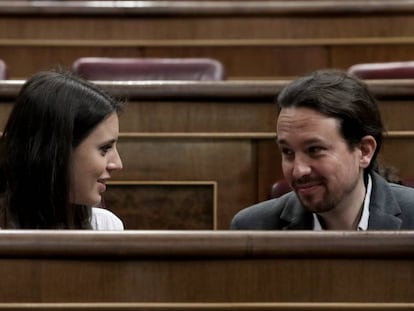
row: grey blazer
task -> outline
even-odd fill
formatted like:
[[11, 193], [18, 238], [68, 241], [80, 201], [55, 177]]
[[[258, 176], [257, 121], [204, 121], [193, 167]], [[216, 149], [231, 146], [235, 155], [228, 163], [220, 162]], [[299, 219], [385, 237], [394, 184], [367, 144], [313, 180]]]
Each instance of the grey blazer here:
[[[231, 229], [248, 230], [313, 230], [313, 215], [301, 206], [300, 202], [294, 192], [290, 192], [278, 198], [262, 202], [242, 210], [235, 215], [231, 223]], [[390, 183], [376, 173], [372, 173], [372, 191], [369, 209], [370, 213], [368, 225], [368, 230], [409, 230], [414, 229], [414, 188], [412, 188]]]

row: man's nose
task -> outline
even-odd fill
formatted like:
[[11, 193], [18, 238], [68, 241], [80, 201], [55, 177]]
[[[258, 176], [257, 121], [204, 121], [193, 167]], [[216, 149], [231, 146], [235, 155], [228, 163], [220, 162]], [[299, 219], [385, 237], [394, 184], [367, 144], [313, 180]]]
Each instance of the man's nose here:
[[311, 168], [309, 164], [309, 162], [305, 157], [301, 156], [296, 156], [294, 161], [293, 168], [293, 175], [295, 179], [298, 179], [310, 174], [311, 172]]

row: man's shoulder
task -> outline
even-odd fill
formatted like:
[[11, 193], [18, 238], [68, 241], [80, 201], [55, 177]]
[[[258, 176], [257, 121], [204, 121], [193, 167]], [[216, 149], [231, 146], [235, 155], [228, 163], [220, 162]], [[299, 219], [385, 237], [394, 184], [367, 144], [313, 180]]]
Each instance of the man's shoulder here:
[[296, 197], [294, 193], [290, 192], [278, 198], [273, 199], [261, 202], [248, 207], [238, 212], [233, 218], [231, 225], [232, 229], [246, 229], [259, 230], [278, 229], [280, 221], [280, 216], [284, 209], [294, 201]]
[[407, 186], [402, 185], [393, 183], [388, 184], [393, 194], [397, 201], [401, 202], [405, 202], [405, 201], [411, 205], [413, 205], [414, 203], [414, 188]]
[[[407, 229], [411, 230], [414, 229], [414, 188], [392, 183], [389, 183], [377, 192], [378, 193], [375, 199], [376, 203], [375, 202], [376, 209], [372, 212], [375, 217], [381, 216], [379, 219], [383, 218], [383, 221], [386, 219], [388, 227], [392, 222], [391, 216], [398, 218], [402, 222], [398, 226], [398, 230]], [[389, 218], [384, 218], [384, 215], [389, 215]], [[378, 221], [377, 217], [375, 221]]]
[[373, 185], [373, 189], [382, 200], [384, 195], [385, 197], [389, 191], [391, 192], [393, 197], [398, 201], [408, 201], [414, 204], [414, 188], [407, 186], [395, 183], [390, 182], [386, 180], [381, 176], [377, 174], [372, 174]]
[[400, 217], [407, 217], [408, 215], [412, 215], [409, 217], [414, 217], [414, 188], [395, 183], [389, 182], [381, 178], [375, 177], [375, 182], [373, 185], [374, 195], [373, 200], [377, 206], [381, 206], [385, 210], [392, 212], [397, 212], [402, 213]]

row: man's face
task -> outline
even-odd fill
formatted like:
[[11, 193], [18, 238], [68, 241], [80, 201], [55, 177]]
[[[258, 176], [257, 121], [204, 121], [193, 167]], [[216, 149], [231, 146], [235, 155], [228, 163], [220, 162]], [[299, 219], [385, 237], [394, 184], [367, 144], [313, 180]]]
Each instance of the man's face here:
[[320, 213], [330, 211], [339, 206], [346, 206], [350, 204], [357, 193], [361, 191], [360, 187], [364, 187], [363, 180], [363, 169], [361, 165], [362, 152], [360, 147], [350, 148], [340, 133], [340, 125], [337, 119], [328, 117], [312, 109], [301, 107], [297, 108], [283, 108], [279, 115], [277, 125], [277, 141], [282, 154], [282, 168], [285, 178], [295, 191], [303, 206], [311, 212]]

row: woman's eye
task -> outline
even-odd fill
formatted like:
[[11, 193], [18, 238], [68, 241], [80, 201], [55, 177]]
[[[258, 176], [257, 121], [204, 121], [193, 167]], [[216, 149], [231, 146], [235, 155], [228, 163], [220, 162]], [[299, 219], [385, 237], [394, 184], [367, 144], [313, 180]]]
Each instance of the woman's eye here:
[[106, 154], [112, 147], [112, 145], [104, 145], [106, 146], [102, 146], [100, 149], [102, 153], [102, 154]]

